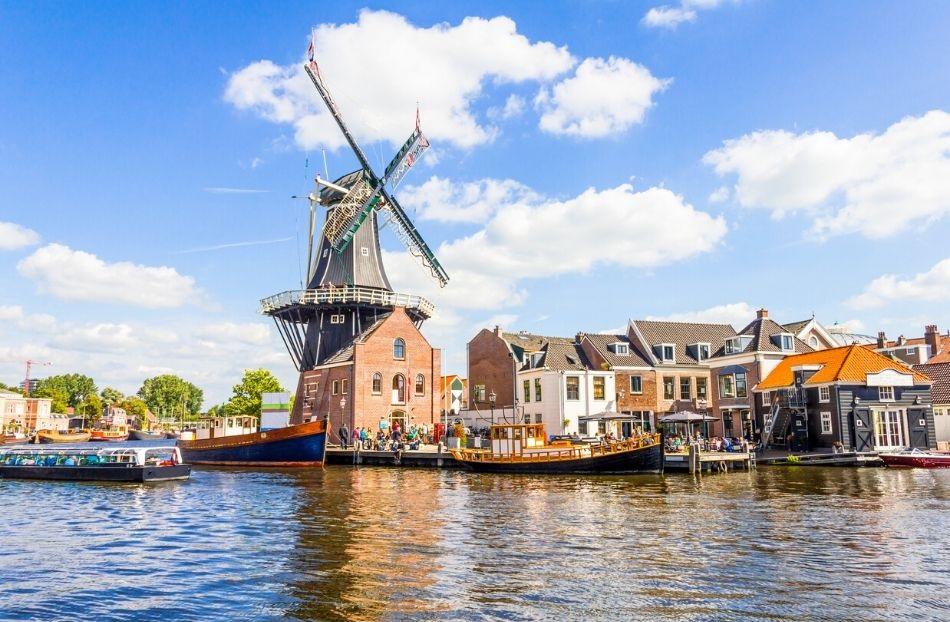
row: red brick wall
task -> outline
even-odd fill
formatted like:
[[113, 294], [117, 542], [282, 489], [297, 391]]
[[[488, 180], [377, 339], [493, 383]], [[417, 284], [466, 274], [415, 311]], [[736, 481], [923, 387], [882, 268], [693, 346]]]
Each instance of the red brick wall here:
[[473, 393], [478, 385], [484, 385], [486, 396], [494, 391], [496, 395], [496, 407], [512, 407], [513, 401], [514, 367], [506, 343], [491, 330], [483, 329], [468, 344], [468, 386], [472, 407], [487, 409], [491, 405], [486, 401], [476, 403]]
[[[618, 411], [657, 411], [657, 386], [656, 373], [651, 369], [634, 371], [615, 370], [616, 382], [616, 388], [618, 393]], [[630, 377], [638, 374], [641, 378], [642, 394], [632, 394], [630, 390]], [[619, 398], [619, 393], [622, 389], [625, 393], [623, 397]]]
[[[742, 435], [742, 420], [738, 408], [743, 408], [740, 404], [745, 403], [752, 416], [755, 411], [754, 405], [758, 396], [752, 392], [752, 388], [760, 381], [759, 374], [759, 364], [755, 362], [751, 362], [738, 365], [746, 370], [748, 397], [744, 399], [742, 398], [722, 399], [720, 395], [719, 382], [719, 372], [722, 368], [712, 369], [711, 386], [712, 407], [709, 414], [718, 420], [711, 423], [711, 434], [715, 436], [721, 436], [725, 433], [730, 436], [738, 437]], [[731, 428], [724, 430], [722, 421], [723, 407], [727, 410], [733, 407]]]

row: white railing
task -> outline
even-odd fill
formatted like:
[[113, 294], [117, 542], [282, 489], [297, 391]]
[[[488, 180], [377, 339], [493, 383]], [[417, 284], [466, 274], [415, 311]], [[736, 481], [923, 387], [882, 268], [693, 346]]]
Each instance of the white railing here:
[[380, 306], [399, 306], [417, 310], [430, 317], [434, 309], [434, 305], [423, 297], [405, 294], [396, 293], [378, 289], [354, 286], [345, 286], [314, 289], [286, 291], [276, 295], [261, 300], [260, 309], [261, 314], [270, 314], [288, 307], [303, 304], [349, 304], [356, 303]]

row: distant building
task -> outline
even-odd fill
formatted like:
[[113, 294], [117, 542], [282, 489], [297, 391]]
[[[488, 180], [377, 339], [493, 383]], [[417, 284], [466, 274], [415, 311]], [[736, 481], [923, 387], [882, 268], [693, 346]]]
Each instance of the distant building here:
[[940, 334], [936, 325], [927, 325], [924, 330], [924, 337], [907, 338], [902, 335], [895, 340], [887, 340], [884, 331], [879, 332], [875, 347], [878, 352], [902, 361], [909, 365], [917, 365], [932, 362], [950, 361], [950, 332]]
[[831, 332], [818, 322], [816, 318], [813, 316], [809, 319], [782, 325], [786, 331], [793, 334], [798, 339], [802, 342], [808, 345], [811, 350], [817, 350], [835, 347], [842, 345], [850, 345], [846, 343], [840, 343]]
[[837, 442], [846, 449], [862, 452], [897, 449], [907, 447], [936, 448], [930, 379], [899, 362], [866, 346], [851, 345], [785, 357], [754, 389], [754, 393], [767, 395], [772, 407], [763, 427], [762, 439], [769, 444], [799, 450], [833, 447]]
[[926, 375], [933, 383], [931, 389], [933, 407], [936, 443], [941, 451], [950, 451], [950, 360], [940, 362], [915, 365], [914, 370]]
[[[31, 378], [29, 381], [29, 389], [28, 393], [31, 395], [37, 390], [38, 384], [43, 380], [36, 378]], [[18, 386], [21, 391], [24, 391], [26, 386], [26, 380], [19, 382]]]
[[456, 415], [462, 411], [468, 409], [469, 402], [468, 383], [467, 379], [455, 374], [441, 376], [440, 381], [440, 409], [443, 415]]
[[22, 394], [5, 391], [0, 391], [0, 430], [9, 431], [20, 431], [44, 429], [58, 430], [67, 428], [65, 415], [53, 414], [51, 410], [52, 399], [46, 398], [26, 398]]

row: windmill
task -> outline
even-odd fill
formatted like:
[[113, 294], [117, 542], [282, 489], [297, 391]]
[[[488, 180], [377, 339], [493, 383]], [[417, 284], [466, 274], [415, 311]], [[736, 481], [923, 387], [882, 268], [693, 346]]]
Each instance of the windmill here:
[[[300, 375], [291, 423], [299, 423], [320, 415], [311, 408], [315, 401], [312, 391], [319, 390], [316, 369], [339, 363], [352, 355], [354, 343], [397, 307], [402, 307], [418, 328], [434, 311], [432, 303], [422, 297], [394, 292], [385, 271], [379, 239], [380, 215], [412, 255], [423, 265], [441, 288], [450, 280], [447, 274], [406, 213], [391, 193], [429, 145], [421, 130], [417, 109], [415, 128], [380, 176], [374, 170], [347, 126], [321, 75], [313, 56], [312, 40], [305, 70], [362, 167], [331, 182], [316, 176], [316, 191], [307, 196], [311, 207], [310, 240], [308, 247], [306, 289], [284, 292], [261, 301], [261, 313], [272, 317]], [[317, 241], [315, 237], [316, 205], [324, 205], [328, 211]]]

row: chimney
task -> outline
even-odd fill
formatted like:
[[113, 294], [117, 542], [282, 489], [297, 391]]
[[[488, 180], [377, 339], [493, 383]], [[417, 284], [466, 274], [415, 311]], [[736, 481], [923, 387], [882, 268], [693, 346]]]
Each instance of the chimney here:
[[884, 331], [879, 331], [877, 339], [877, 348], [884, 348], [886, 345], [886, 335]]
[[925, 327], [924, 339], [929, 348], [928, 358], [938, 354], [940, 347], [940, 337], [936, 325], [929, 325]]
[[575, 342], [576, 344], [580, 344], [583, 338], [584, 334], [585, 333], [579, 332], [575, 334]]
[[495, 325], [494, 330], [495, 337], [496, 336], [500, 336], [501, 334], [501, 330], [499, 325]]
[[764, 319], [769, 317], [768, 310], [765, 308], [760, 308], [757, 312], [757, 319]]

